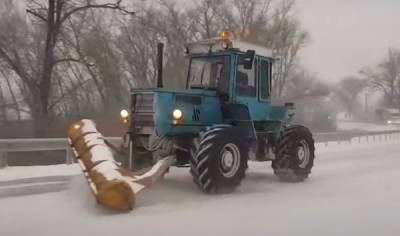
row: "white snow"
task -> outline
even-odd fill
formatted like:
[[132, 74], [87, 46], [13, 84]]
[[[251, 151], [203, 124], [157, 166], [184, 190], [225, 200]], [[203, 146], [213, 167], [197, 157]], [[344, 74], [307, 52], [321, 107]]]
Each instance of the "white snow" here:
[[117, 170], [118, 168], [118, 167], [115, 163], [111, 162], [102, 162], [94, 167], [90, 172], [97, 172], [101, 174], [106, 180], [111, 181], [117, 179], [121, 179], [122, 177], [121, 173]]
[[232, 43], [234, 48], [238, 48], [242, 51], [245, 52], [248, 50], [254, 50], [258, 53], [257, 54], [267, 57], [273, 57], [274, 55], [271, 49], [258, 45], [253, 44], [238, 40], [233, 40]]
[[96, 125], [92, 120], [85, 119], [80, 121], [82, 122], [81, 131], [82, 133], [93, 132], [97, 132]]
[[269, 163], [251, 163], [246, 178], [236, 193], [215, 196], [202, 194], [193, 183], [187, 169], [172, 168], [163, 181], [152, 188], [137, 195], [137, 209], [128, 213], [118, 213], [109, 211], [97, 206], [82, 175], [73, 178], [69, 189], [64, 192], [0, 199], [0, 234], [9, 236], [16, 235], [120, 235], [227, 235], [231, 236], [240, 235], [308, 235], [374, 235], [399, 235], [400, 200], [400, 140], [382, 140], [377, 142], [344, 144], [340, 145], [331, 143], [326, 148], [324, 144], [317, 144], [317, 159], [311, 177], [303, 183], [291, 184], [279, 182], [273, 174]]
[[100, 161], [103, 161], [114, 162], [113, 155], [109, 148], [104, 144], [104, 145], [97, 145], [91, 148], [93, 149], [90, 150], [91, 154], [91, 158], [90, 161], [93, 163]]

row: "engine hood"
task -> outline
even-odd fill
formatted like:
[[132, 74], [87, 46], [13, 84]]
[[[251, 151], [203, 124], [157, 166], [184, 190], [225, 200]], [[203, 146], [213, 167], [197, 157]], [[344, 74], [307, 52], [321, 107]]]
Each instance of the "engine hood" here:
[[[200, 89], [189, 89], [191, 90], [178, 89], [152, 88], [154, 89], [132, 89], [132, 96], [136, 97], [139, 96], [149, 96], [149, 97], [141, 100], [137, 99], [138, 103], [143, 104], [144, 109], [145, 108], [149, 107], [152, 112], [154, 126], [160, 136], [171, 135], [193, 133], [198, 133], [200, 128], [214, 124], [222, 123], [221, 104], [216, 92], [216, 91]], [[183, 114], [183, 118], [179, 120], [175, 120], [172, 114], [177, 109]], [[151, 101], [153, 104], [145, 104], [141, 101]], [[137, 108], [135, 112], [139, 112]]]

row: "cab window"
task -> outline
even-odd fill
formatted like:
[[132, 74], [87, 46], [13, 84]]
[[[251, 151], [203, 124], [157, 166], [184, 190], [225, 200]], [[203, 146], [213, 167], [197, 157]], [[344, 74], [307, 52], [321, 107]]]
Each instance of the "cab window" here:
[[260, 99], [265, 100], [269, 98], [270, 96], [271, 82], [270, 84], [271, 76], [271, 68], [272, 70], [271, 64], [269, 61], [265, 60], [261, 60], [260, 63], [260, 71], [259, 75], [260, 75], [259, 81], [260, 85]]
[[240, 64], [239, 64], [237, 68], [236, 79], [236, 94], [240, 96], [252, 97], [256, 97], [256, 76], [257, 60], [254, 60], [253, 68], [249, 70], [244, 68], [244, 65]]
[[230, 56], [215, 56], [213, 57], [196, 57], [191, 59], [190, 66], [187, 89], [188, 88], [215, 89], [222, 93], [228, 93], [229, 89], [229, 84], [230, 70], [229, 72], [230, 64]]

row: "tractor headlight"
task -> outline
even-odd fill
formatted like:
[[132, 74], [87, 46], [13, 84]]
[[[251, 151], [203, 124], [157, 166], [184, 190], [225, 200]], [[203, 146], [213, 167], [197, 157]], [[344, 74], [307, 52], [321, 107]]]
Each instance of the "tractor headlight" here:
[[181, 120], [183, 118], [183, 114], [181, 110], [177, 109], [176, 108], [173, 112], [173, 114], [172, 114], [174, 119], [177, 120]]
[[129, 114], [127, 110], [123, 109], [123, 111], [122, 109], [120, 113], [121, 117], [122, 118], [128, 118], [129, 116]]
[[123, 109], [124, 110], [121, 110], [120, 114], [122, 122], [122, 123], [127, 124], [129, 120], [129, 112], [127, 110]]

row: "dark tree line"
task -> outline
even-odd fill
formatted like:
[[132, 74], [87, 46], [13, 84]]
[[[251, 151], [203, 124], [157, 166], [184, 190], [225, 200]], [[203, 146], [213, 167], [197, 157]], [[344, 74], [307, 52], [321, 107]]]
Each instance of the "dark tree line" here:
[[183, 45], [187, 42], [217, 36], [220, 32], [225, 30], [233, 32], [235, 38], [272, 49], [273, 56], [280, 59], [275, 68], [274, 81], [274, 96], [278, 98], [285, 95], [285, 90], [298, 67], [297, 63], [299, 51], [307, 45], [309, 35], [301, 26], [295, 14], [295, 0], [223, 0], [219, 1], [205, 0], [194, 1], [188, 8], [182, 8], [172, 1], [133, 1], [111, 0], [107, 1], [85, 0], [23, 0], [26, 16], [17, 11], [10, 2], [21, 4], [18, 0], [0, 2], [3, 13], [0, 17], [0, 121], [31, 118], [34, 122], [36, 136], [44, 136], [49, 123], [58, 118], [65, 117], [78, 117], [90, 114], [111, 114], [127, 104], [129, 87], [154, 86], [156, 75], [156, 44], [161, 41], [165, 43], [165, 85], [172, 87], [181, 86], [186, 77], [186, 62], [183, 56]]

